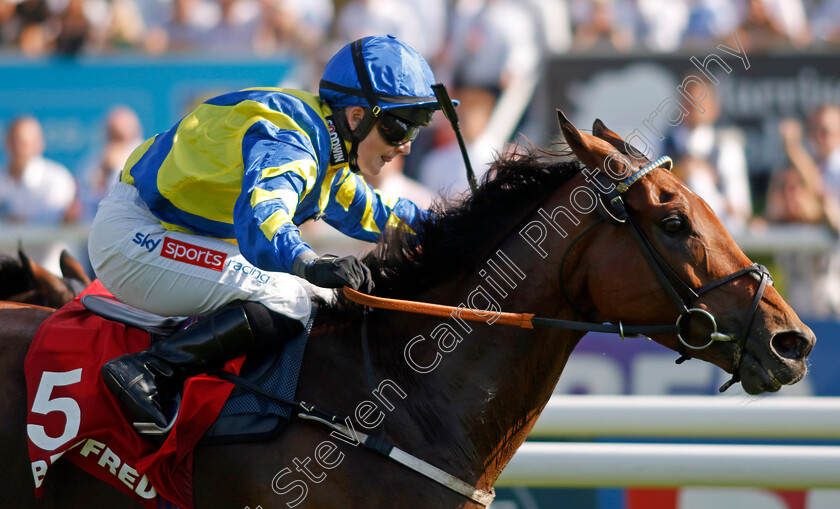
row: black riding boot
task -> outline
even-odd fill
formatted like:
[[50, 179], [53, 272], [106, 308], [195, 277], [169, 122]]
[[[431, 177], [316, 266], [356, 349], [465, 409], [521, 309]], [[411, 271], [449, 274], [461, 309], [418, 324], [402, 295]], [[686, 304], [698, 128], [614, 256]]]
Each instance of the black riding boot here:
[[252, 329], [242, 302], [234, 301], [213, 312], [194, 324], [168, 338], [158, 341], [144, 351], [123, 355], [104, 364], [101, 371], [105, 384], [129, 410], [139, 422], [152, 422], [163, 428], [171, 417], [166, 415], [162, 404], [164, 399], [175, 396], [180, 390], [186, 378], [223, 367], [226, 361], [244, 354], [257, 343], [256, 338], [260, 331]]

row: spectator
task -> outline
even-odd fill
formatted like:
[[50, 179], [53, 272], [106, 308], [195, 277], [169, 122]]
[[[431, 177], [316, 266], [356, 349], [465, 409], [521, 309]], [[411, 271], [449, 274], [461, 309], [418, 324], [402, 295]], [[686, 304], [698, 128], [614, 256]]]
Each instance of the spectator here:
[[139, 146], [143, 140], [141, 127], [139, 119], [133, 110], [125, 106], [118, 106], [113, 108], [108, 112], [105, 122], [105, 145], [97, 150], [95, 155], [89, 158], [83, 165], [79, 173], [81, 181], [79, 196], [80, 200], [80, 220], [87, 222], [91, 221], [95, 215], [99, 201], [109, 192], [118, 179], [124, 165], [133, 150]]
[[779, 185], [800, 185], [804, 187], [808, 197], [809, 206], [786, 202], [784, 206], [793, 206], [804, 212], [794, 215], [797, 221], [816, 222], [825, 222], [836, 231], [840, 231], [840, 164], [840, 109], [832, 105], [827, 105], [817, 109], [810, 117], [810, 133], [811, 141], [817, 156], [817, 161], [810, 155], [803, 143], [803, 128], [797, 120], [786, 119], [779, 123], [779, 130], [783, 141], [783, 145], [792, 169], [798, 174], [795, 182], [791, 182], [792, 177], [781, 174]]
[[[433, 125], [435, 140], [433, 146], [419, 163], [418, 181], [430, 190], [447, 198], [454, 198], [470, 189], [459, 144], [446, 119], [441, 115], [436, 115]], [[457, 89], [452, 95], [460, 101], [459, 112], [460, 124], [473, 168], [477, 178], [484, 174], [502, 147], [494, 148], [483, 140], [482, 136], [492, 114], [496, 101], [496, 91], [475, 86]]]
[[308, 0], [304, 2], [293, 0], [260, 0], [262, 7], [261, 23], [257, 30], [256, 43], [256, 51], [261, 54], [295, 51], [301, 54], [309, 54], [315, 52], [324, 45], [334, 17], [334, 7], [331, 0]]
[[639, 29], [639, 39], [642, 44], [649, 49], [656, 52], [674, 52], [680, 48], [683, 36], [688, 24], [690, 11], [689, 0], [637, 0], [637, 6]]
[[85, 0], [69, 0], [66, 7], [62, 13], [57, 17], [59, 29], [56, 38], [56, 52], [63, 54], [74, 54], [78, 53], [83, 49], [91, 28], [84, 11], [84, 6]]
[[18, 21], [16, 17], [16, 3], [12, 0], [0, 0], [0, 46], [10, 46], [16, 43], [18, 27]]
[[[445, 27], [445, 7], [440, 0], [424, 0], [424, 2], [416, 2], [409, 0], [351, 0], [339, 11], [336, 21], [337, 39], [342, 41], [353, 40], [372, 34], [379, 35], [391, 34], [406, 42], [428, 59], [432, 59], [436, 56], [434, 51], [440, 47]], [[441, 14], [435, 17], [436, 12]]]
[[748, 0], [747, 9], [741, 26], [738, 30], [745, 51], [768, 50], [790, 47], [801, 48], [810, 43], [811, 35], [802, 0]]
[[623, 52], [631, 49], [634, 43], [632, 28], [632, 21], [636, 15], [631, 6], [625, 0], [595, 0], [591, 2], [587, 1], [575, 0], [570, 5], [573, 22], [576, 27], [573, 42], [573, 50], [582, 51], [596, 51], [607, 52], [616, 51]]
[[219, 20], [206, 31], [200, 31], [195, 49], [203, 53], [218, 55], [251, 55], [255, 53], [255, 36], [261, 15], [261, 8], [259, 3], [248, 0], [217, 0], [219, 11]]
[[[685, 100], [682, 105], [687, 113], [681, 124], [670, 131], [664, 142], [665, 152], [677, 161], [677, 168], [689, 188], [705, 199], [728, 228], [737, 229], [745, 226], [752, 215], [752, 200], [745, 151], [745, 137], [737, 127], [719, 125], [720, 106], [714, 85], [705, 81], [705, 97], [696, 105]], [[687, 93], [693, 97], [703, 97], [697, 82], [689, 82], [686, 86]]]
[[[836, 247], [821, 253], [789, 251], [778, 251], [773, 258], [785, 275], [785, 298], [798, 314], [804, 316], [818, 318], [840, 318], [840, 253]], [[766, 220], [771, 223], [828, 224], [828, 218], [833, 214], [825, 208], [818, 192], [810, 187], [795, 166], [790, 166], [774, 174], [768, 189]], [[831, 219], [836, 221], [836, 215]]]
[[767, 203], [765, 218], [769, 223], [798, 223], [819, 224], [825, 222], [828, 218], [828, 214], [824, 206], [820, 190], [811, 187], [796, 166], [792, 165], [777, 171], [772, 175], [768, 188]]
[[76, 186], [72, 175], [63, 165], [43, 157], [45, 145], [41, 124], [34, 116], [21, 116], [12, 121], [8, 129], [6, 142], [8, 151], [7, 171], [0, 178], [0, 217], [3, 221], [15, 223], [56, 224], [73, 219], [67, 215], [75, 197]]
[[[539, 27], [531, 6], [518, 0], [467, 0], [458, 3], [453, 19], [449, 44], [441, 63], [453, 77], [458, 89], [453, 93], [461, 102], [459, 117], [473, 168], [478, 178], [486, 171], [498, 152], [502, 151], [509, 135], [505, 133], [502, 137], [487, 129], [502, 93], [514, 84], [529, 79], [538, 74], [542, 58], [542, 43], [538, 39]], [[434, 148], [418, 163], [417, 179], [431, 190], [450, 198], [468, 189], [461, 152], [455, 136], [447, 126], [443, 129], [437, 128], [445, 124], [443, 117], [439, 115], [436, 121]]]
[[523, 75], [532, 75], [538, 71], [541, 60], [541, 44], [537, 37], [538, 25], [530, 8], [518, 0], [475, 0], [459, 2], [454, 16], [449, 45], [442, 63], [454, 77], [454, 81], [461, 87], [477, 87], [495, 91], [496, 95], [506, 88], [511, 80]]
[[136, 49], [141, 47], [146, 30], [146, 24], [139, 5], [133, 0], [113, 0], [106, 28], [106, 49], [110, 50], [117, 49]]
[[171, 12], [169, 18], [153, 26], [148, 30], [144, 42], [144, 50], [152, 54], [193, 52], [200, 49], [200, 42], [204, 33], [216, 24], [219, 18], [219, 13], [215, 6], [204, 0], [172, 0]]
[[821, 43], [833, 44], [834, 45], [840, 44], [840, 13], [840, 0], [822, 0], [816, 8], [812, 11], [811, 22], [814, 38]]
[[53, 39], [47, 25], [51, 13], [45, 0], [22, 0], [15, 5], [13, 17], [4, 23], [2, 30], [10, 35], [7, 36], [13, 39], [18, 45], [23, 55], [31, 58], [43, 56], [53, 50]]
[[[771, 223], [815, 224], [831, 227], [836, 234], [840, 218], [840, 208], [837, 194], [825, 188], [817, 166], [802, 144], [802, 127], [797, 121], [788, 119], [781, 122], [779, 126], [788, 160], [790, 165], [774, 174], [768, 187], [766, 220]], [[775, 261], [786, 273], [786, 299], [797, 312], [805, 316], [823, 318], [840, 318], [840, 252], [836, 247], [824, 253], [785, 251], [775, 254]]]
[[738, 4], [729, 0], [690, 0], [690, 12], [688, 22], [682, 43], [684, 47], [714, 47], [720, 41], [731, 38], [731, 33], [736, 30], [741, 23], [743, 17], [743, 13]]
[[[41, 124], [36, 118], [28, 115], [15, 118], [8, 127], [6, 140], [7, 150], [6, 172], [0, 176], [0, 224], [4, 222], [9, 224], [48, 226], [74, 221], [76, 185], [72, 175], [63, 165], [43, 157], [45, 145]], [[59, 273], [59, 257], [63, 249], [75, 250], [63, 240], [55, 240], [49, 243], [27, 246], [27, 254], [35, 261], [54, 273]]]
[[819, 174], [825, 181], [826, 190], [835, 196], [840, 198], [840, 108], [835, 104], [826, 104], [817, 109], [809, 118], [809, 135], [816, 157], [816, 164]]

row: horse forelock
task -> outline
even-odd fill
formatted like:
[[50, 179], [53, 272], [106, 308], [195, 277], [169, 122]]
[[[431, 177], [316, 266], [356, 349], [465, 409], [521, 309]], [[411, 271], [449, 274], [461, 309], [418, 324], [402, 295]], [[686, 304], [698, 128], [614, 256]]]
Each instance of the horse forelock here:
[[543, 201], [556, 189], [580, 171], [581, 165], [577, 160], [553, 161], [551, 157], [563, 154], [532, 150], [524, 154], [516, 154], [500, 157], [483, 177], [477, 190], [461, 199], [452, 201], [438, 200], [432, 207], [430, 216], [412, 233], [395, 229], [387, 233], [372, 252], [364, 258], [374, 277], [376, 295], [404, 298], [429, 288], [446, 279], [473, 269], [478, 263], [476, 256], [481, 252], [479, 248], [498, 235], [500, 226], [520, 217]]

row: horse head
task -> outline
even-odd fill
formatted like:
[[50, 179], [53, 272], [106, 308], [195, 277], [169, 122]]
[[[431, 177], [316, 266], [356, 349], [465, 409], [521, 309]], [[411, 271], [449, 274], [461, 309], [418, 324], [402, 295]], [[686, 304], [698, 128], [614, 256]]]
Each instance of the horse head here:
[[597, 119], [591, 135], [580, 131], [559, 111], [561, 130], [570, 148], [587, 169], [610, 215], [626, 213], [627, 221], [612, 220], [590, 232], [573, 254], [578, 263], [567, 266], [562, 277], [577, 309], [590, 320], [626, 324], [677, 323], [679, 334], [652, 336], [656, 341], [689, 357], [693, 357], [712, 362], [733, 375], [733, 382], [740, 380], [745, 391], [751, 394], [777, 391], [781, 386], [799, 381], [807, 372], [806, 359], [817, 339], [772, 286], [772, 280], [764, 267], [752, 263], [741, 250], [708, 205], [668, 170], [671, 161], [665, 157], [654, 164]]
[[6, 255], [0, 255], [0, 300], [7, 300], [15, 302], [43, 305], [56, 308], [60, 307], [70, 301], [88, 285], [92, 282], [78, 261], [64, 249], [60, 256], [60, 266], [62, 277], [55, 275], [27, 256], [20, 248], [17, 259]]

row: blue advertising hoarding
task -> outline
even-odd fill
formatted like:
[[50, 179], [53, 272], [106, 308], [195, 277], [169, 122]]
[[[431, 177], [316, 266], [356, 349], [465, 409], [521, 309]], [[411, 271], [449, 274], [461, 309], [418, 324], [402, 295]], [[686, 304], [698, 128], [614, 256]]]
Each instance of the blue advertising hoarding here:
[[[50, 59], [33, 61], [20, 58], [0, 58], [0, 128], [4, 133], [10, 120], [19, 115], [32, 114], [43, 123], [47, 149], [46, 156], [63, 164], [75, 172], [88, 155], [102, 145], [104, 118], [109, 109], [120, 104], [135, 109], [140, 119], [145, 137], [149, 137], [170, 127], [197, 103], [220, 93], [251, 87], [270, 86], [306, 86], [298, 76], [302, 65], [291, 57], [237, 61], [184, 59], [175, 57], [159, 58], [132, 57], [92, 59]], [[0, 151], [0, 165], [5, 163], [5, 146]]]

